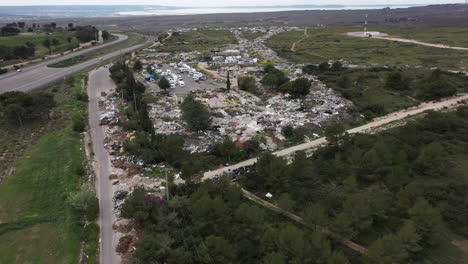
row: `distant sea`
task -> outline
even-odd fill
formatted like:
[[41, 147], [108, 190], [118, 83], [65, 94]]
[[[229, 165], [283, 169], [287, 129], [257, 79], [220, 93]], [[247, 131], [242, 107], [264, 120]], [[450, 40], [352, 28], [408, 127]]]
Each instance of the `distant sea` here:
[[228, 13], [243, 13], [266, 12], [291, 11], [310, 10], [347, 10], [370, 9], [382, 9], [387, 7], [394, 8], [405, 8], [419, 6], [423, 5], [319, 5], [315, 5], [313, 6], [283, 6], [261, 7], [218, 7], [214, 8], [208, 7], [178, 8], [171, 9], [147, 8], [143, 10], [116, 12], [113, 14], [124, 16], [165, 15], [180, 15], [203, 14]]

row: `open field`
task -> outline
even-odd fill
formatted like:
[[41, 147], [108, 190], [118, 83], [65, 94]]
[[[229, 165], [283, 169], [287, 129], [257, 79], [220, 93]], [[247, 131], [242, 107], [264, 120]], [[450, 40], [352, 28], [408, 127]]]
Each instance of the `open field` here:
[[13, 128], [1, 122], [0, 152], [14, 154], [0, 164], [0, 175], [14, 167], [14, 172], [0, 183], [0, 264], [21, 263], [77, 263], [79, 254], [81, 225], [80, 220], [81, 216], [74, 212], [66, 202], [69, 194], [77, 189], [80, 181], [80, 171], [83, 165], [84, 157], [79, 133], [72, 131], [69, 124], [71, 110], [83, 109], [86, 103], [74, 99], [73, 94], [80, 90], [80, 84], [84, 74], [74, 75], [74, 82], [62, 81], [51, 85], [43, 90], [54, 93], [58, 105], [53, 112], [54, 120], [42, 120], [23, 128]]
[[242, 30], [241, 33], [243, 37], [251, 41], [261, 36], [265, 35], [265, 33], [261, 32], [253, 32], [249, 30]]
[[[419, 69], [406, 69], [400, 72], [408, 87], [403, 90], [396, 90], [386, 87], [386, 79], [393, 70], [382, 68], [374, 68], [372, 69], [348, 69], [338, 72], [319, 73], [317, 77], [330, 87], [337, 91], [346, 98], [352, 101], [357, 108], [359, 112], [364, 114], [369, 119], [379, 116], [384, 115], [417, 105], [424, 101], [418, 98], [418, 81], [426, 78], [430, 75], [430, 71]], [[444, 80], [453, 84], [458, 92], [468, 92], [468, 78], [462, 75], [449, 73], [442, 73]]]
[[212, 48], [219, 47], [223, 46], [227, 44], [235, 44], [236, 40], [232, 33], [227, 30], [196, 30], [198, 31], [182, 32], [174, 32], [172, 36], [168, 41], [164, 41], [162, 45], [158, 46], [158, 50], [162, 52], [182, 52], [201, 51], [206, 50]]
[[416, 40], [429, 43], [437, 44], [441, 44], [451, 46], [466, 47], [468, 48], [468, 28], [443, 28], [421, 29], [416, 30], [412, 29], [404, 29], [382, 28], [370, 28], [373, 30], [380, 31], [388, 34], [392, 37], [397, 37]]
[[[308, 33], [310, 37], [305, 39], [295, 46], [295, 52], [291, 52], [291, 47], [294, 42], [303, 38], [303, 32], [289, 32], [278, 34], [267, 41], [267, 45], [279, 53], [279, 55], [298, 63], [319, 63], [328, 60], [335, 60], [342, 59], [354, 64], [359, 64], [379, 66], [397, 66], [410, 65], [417, 66], [438, 67], [450, 69], [460, 69], [464, 70], [468, 69], [468, 52], [428, 47], [407, 43], [402, 43], [378, 39], [357, 38], [344, 35], [344, 33], [358, 30], [354, 27], [338, 27], [334, 28], [309, 29]], [[462, 38], [461, 32], [458, 38]]]
[[[7, 37], [0, 37], [0, 46], [6, 46], [11, 47], [24, 45], [28, 42], [32, 42], [35, 46], [35, 55], [33, 59], [41, 58], [48, 54], [49, 54], [49, 50], [42, 44], [44, 40], [49, 39], [51, 40], [55, 38], [61, 43], [56, 47], [52, 47], [52, 53], [57, 53], [66, 51], [80, 46], [76, 38], [74, 38], [74, 32], [62, 32], [60, 33], [56, 33], [49, 35], [42, 34], [38, 35], [23, 35]], [[10, 60], [12, 61], [2, 62], [0, 66], [6, 66], [17, 63], [22, 62], [19, 60]], [[73, 37], [72, 41], [69, 43], [67, 40], [68, 37]]]
[[[68, 193], [75, 190], [79, 177], [76, 173], [83, 160], [79, 134], [66, 128], [57, 132], [46, 135], [39, 142], [36, 148], [29, 153], [20, 162], [16, 173], [10, 176], [0, 187], [0, 219], [2, 223], [0, 227], [0, 247], [1, 263], [69, 263], [76, 262], [79, 251], [79, 235], [80, 229], [78, 224], [79, 218], [65, 203]], [[47, 243], [39, 242], [45, 238]], [[43, 251], [46, 245], [47, 250]]]
[[134, 32], [130, 32], [125, 34], [129, 36], [127, 40], [112, 46], [101, 49], [84, 54], [53, 64], [48, 65], [48, 67], [55, 68], [64, 68], [78, 64], [100, 56], [132, 46], [144, 42], [147, 38], [142, 35]]

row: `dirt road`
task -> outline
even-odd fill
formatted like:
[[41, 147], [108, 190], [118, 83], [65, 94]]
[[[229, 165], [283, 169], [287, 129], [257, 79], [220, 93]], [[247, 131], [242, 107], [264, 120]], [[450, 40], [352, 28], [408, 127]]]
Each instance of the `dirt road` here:
[[309, 37], [307, 30], [307, 28], [305, 28], [304, 31], [304, 37], [301, 39], [293, 43], [290, 49], [293, 52], [295, 52], [297, 44], [298, 44], [303, 41]]
[[90, 72], [88, 85], [89, 105], [89, 117], [90, 133], [93, 145], [94, 159], [93, 165], [96, 173], [96, 188], [99, 200], [100, 210], [99, 222], [100, 228], [100, 264], [115, 264], [120, 263], [120, 258], [117, 254], [113, 242], [113, 232], [112, 228], [113, 220], [113, 213], [112, 192], [111, 183], [108, 177], [111, 173], [111, 168], [110, 157], [103, 144], [105, 137], [104, 129], [100, 124], [100, 114], [98, 104], [98, 99], [102, 91], [108, 91], [116, 86], [109, 76], [109, 72], [107, 68], [100, 68]]
[[406, 39], [394, 37], [372, 37], [376, 39], [381, 39], [394, 41], [406, 43], [411, 43], [424, 46], [439, 48], [446, 49], [461, 50], [468, 51], [468, 48], [462, 47], [451, 46], [440, 44], [436, 44], [423, 42], [415, 40], [410, 39]]
[[[415, 107], [396, 112], [375, 120], [365, 125], [354, 128], [347, 131], [349, 133], [364, 133], [374, 128], [376, 128], [394, 121], [400, 120], [409, 116], [415, 115], [428, 110], [439, 110], [445, 107], [449, 107], [456, 106], [460, 100], [468, 100], [468, 94], [464, 94], [437, 102], [427, 102]], [[298, 151], [314, 148], [327, 143], [326, 138], [320, 138], [309, 142], [298, 145], [275, 152], [272, 154], [279, 156], [288, 156]], [[215, 176], [221, 175], [228, 172], [228, 170], [233, 170], [242, 167], [253, 165], [257, 160], [257, 158], [253, 158], [230, 166], [211, 171], [205, 172], [201, 180], [209, 179]]]

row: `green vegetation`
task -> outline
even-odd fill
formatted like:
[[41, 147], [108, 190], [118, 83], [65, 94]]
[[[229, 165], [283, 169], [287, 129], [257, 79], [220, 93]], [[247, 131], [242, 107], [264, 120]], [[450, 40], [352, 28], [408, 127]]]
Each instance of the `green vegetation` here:
[[[5, 154], [14, 153], [14, 158], [0, 162], [0, 175], [12, 167], [16, 169], [0, 185], [0, 259], [0, 263], [77, 263], [80, 250], [80, 238], [82, 215], [67, 202], [71, 193], [78, 191], [78, 187], [84, 173], [83, 163], [84, 155], [81, 146], [80, 135], [72, 130], [70, 120], [71, 112], [86, 110], [86, 104], [75, 97], [81, 90], [81, 80], [85, 77], [81, 73], [31, 94], [37, 100], [36, 94], [52, 93], [57, 106], [50, 110], [53, 119], [40, 118], [36, 116], [34, 120], [28, 120], [21, 128], [3, 119], [0, 128], [1, 133], [0, 142], [0, 152]], [[21, 98], [27, 98], [30, 94], [25, 94]]]
[[261, 32], [255, 32], [248, 30], [242, 30], [241, 33], [242, 37], [246, 38], [246, 39], [251, 41], [257, 38], [266, 34], [267, 33]]
[[467, 83], [468, 79], [465, 75], [449, 73], [438, 71], [429, 71], [421, 69], [410, 69], [400, 70], [388, 68], [376, 68], [364, 69], [342, 68], [339, 71], [327, 70], [323, 63], [318, 66], [310, 65], [304, 67], [304, 72], [314, 74], [328, 86], [339, 92], [343, 96], [352, 101], [357, 108], [357, 110], [365, 115], [366, 119], [370, 119], [416, 105], [427, 100], [435, 100], [452, 95], [456, 92], [468, 92]]
[[[468, 41], [466, 37], [468, 33], [468, 29], [461, 27], [457, 28], [442, 28], [420, 29], [404, 29], [382, 28], [375, 28], [376, 31], [384, 32], [388, 34], [392, 37], [398, 37], [408, 39], [412, 39], [424, 42], [436, 44], [440, 44], [452, 46], [464, 47], [468, 47]], [[370, 29], [374, 31], [374, 28]]]
[[183, 103], [181, 105], [182, 114], [182, 118], [187, 124], [189, 129], [196, 131], [201, 131], [209, 129], [211, 126], [211, 122], [210, 113], [208, 107], [199, 101], [195, 100], [193, 96], [190, 95], [185, 98]]
[[25, 122], [48, 116], [50, 109], [55, 106], [55, 102], [52, 94], [46, 93], [37, 93], [33, 95], [21, 92], [16, 92], [8, 92], [0, 95], [0, 115], [4, 117], [11, 123], [23, 127]]
[[240, 90], [246, 91], [256, 95], [258, 95], [262, 93], [257, 89], [256, 85], [256, 81], [254, 77], [250, 76], [241, 76], [243, 77], [238, 77], [237, 82], [238, 82], [238, 86]]
[[111, 46], [92, 51], [82, 55], [76, 56], [72, 58], [53, 64], [48, 65], [48, 67], [55, 68], [63, 68], [72, 66], [104, 55], [113, 52], [135, 45], [139, 44], [145, 41], [146, 37], [140, 34], [131, 32], [124, 34], [128, 35], [128, 39], [120, 43], [112, 45]]
[[336, 241], [324, 234], [299, 227], [287, 222], [283, 217], [275, 215], [243, 198], [240, 189], [236, 186], [230, 184], [227, 178], [222, 178], [215, 182], [210, 181], [197, 185], [170, 186], [173, 198], [168, 201], [147, 193], [144, 189], [136, 189], [129, 197], [122, 208], [122, 215], [133, 220], [139, 227], [145, 230], [143, 238], [135, 244], [136, 250], [133, 255], [141, 264], [152, 263], [314, 263], [318, 260], [325, 264], [337, 263], [344, 264], [350, 263], [342, 253], [335, 251]]
[[[272, 37], [267, 41], [267, 45], [279, 53], [279, 55], [298, 63], [319, 63], [325, 60], [334, 60], [343, 59], [352, 63], [359, 64], [379, 66], [399, 66], [410, 65], [415, 66], [438, 67], [452, 69], [468, 69], [468, 51], [462, 51], [427, 47], [409, 43], [404, 43], [378, 39], [374, 39], [351, 37], [344, 35], [347, 32], [360, 30], [352, 27], [335, 27], [331, 28], [312, 29], [308, 30], [309, 37], [297, 44], [295, 53], [290, 50], [293, 43], [298, 40], [303, 38], [303, 32], [285, 32]], [[464, 38], [461, 33], [459, 38]]]
[[[75, 190], [79, 179], [76, 170], [82, 165], [83, 157], [79, 135], [68, 128], [45, 136], [39, 141], [37, 147], [21, 161], [16, 173], [10, 176], [0, 186], [0, 218], [3, 232], [0, 232], [0, 252], [2, 263], [71, 263], [77, 261], [79, 250], [80, 216], [68, 207], [64, 201], [68, 193]], [[47, 244], [47, 250], [39, 251], [43, 246], [43, 244]], [[43, 233], [43, 237], [37, 238], [38, 233]], [[47, 237], [47, 243], [40, 241]], [[18, 245], [15, 249], [10, 245]], [[36, 243], [30, 243], [35, 239]]]
[[236, 40], [230, 31], [226, 30], [196, 30], [198, 31], [180, 32], [174, 32], [171, 38], [166, 41], [164, 41], [163, 45], [157, 47], [159, 51], [164, 52], [182, 52], [201, 51], [223, 46], [227, 44], [235, 44]]
[[[63, 52], [69, 50], [79, 47], [79, 43], [75, 36], [75, 32], [59, 32], [49, 35], [44, 34], [38, 35], [25, 35], [5, 37], [0, 37], [0, 58], [8, 61], [2, 63], [0, 66], [6, 66], [18, 62], [12, 59], [19, 58], [41, 58], [50, 53], [50, 52], [55, 53]], [[14, 47], [27, 47], [27, 45], [34, 47], [33, 54], [25, 53], [15, 53]], [[56, 45], [51, 45], [51, 50], [42, 44], [47, 40], [52, 41], [53, 39], [57, 40]], [[25, 57], [19, 55], [23, 54], [30, 55]]]
[[286, 74], [282, 71], [278, 69], [271, 64], [266, 64], [263, 71], [265, 75], [264, 76], [262, 80], [260, 82], [265, 86], [271, 89], [275, 89], [288, 82], [290, 80], [289, 79]]
[[[281, 199], [286, 193], [289, 197], [292, 210], [310, 218], [315, 225], [328, 228], [339, 235], [350, 238], [369, 247], [368, 263], [413, 263], [445, 263], [446, 260], [434, 259], [430, 251], [453, 246], [449, 244], [453, 232], [468, 238], [466, 221], [468, 210], [467, 204], [463, 202], [468, 198], [466, 191], [468, 184], [467, 171], [462, 169], [468, 160], [467, 144], [468, 114], [468, 107], [460, 107], [457, 111], [445, 113], [428, 112], [425, 117], [402, 126], [373, 135], [358, 134], [351, 136], [343, 133], [343, 128], [336, 126], [325, 131], [331, 143], [308, 157], [302, 152], [297, 153], [290, 164], [283, 158], [268, 153], [261, 155], [254, 169], [238, 179], [246, 189], [253, 190], [261, 196], [270, 191], [277, 203], [281, 204]], [[460, 263], [464, 257], [460, 250], [455, 249], [455, 256], [461, 257], [452, 263]], [[453, 259], [453, 255], [446, 259]]]

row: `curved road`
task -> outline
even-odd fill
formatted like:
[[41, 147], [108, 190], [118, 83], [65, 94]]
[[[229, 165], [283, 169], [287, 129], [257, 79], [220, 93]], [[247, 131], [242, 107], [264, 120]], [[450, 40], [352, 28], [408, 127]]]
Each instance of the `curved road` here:
[[47, 65], [62, 61], [80, 55], [124, 41], [128, 38], [126, 35], [114, 34], [120, 39], [94, 48], [83, 50], [41, 63], [24, 68], [22, 72], [11, 72], [0, 77], [0, 93], [12, 91], [19, 91], [26, 92], [43, 86], [49, 83], [60, 79], [70, 74], [77, 72], [106, 60], [125, 53], [132, 51], [155, 41], [155, 37], [149, 37], [146, 42], [104, 55], [79, 64], [64, 68], [49, 68]]

